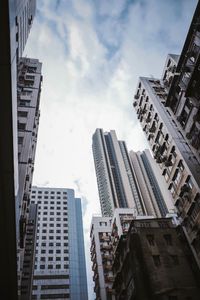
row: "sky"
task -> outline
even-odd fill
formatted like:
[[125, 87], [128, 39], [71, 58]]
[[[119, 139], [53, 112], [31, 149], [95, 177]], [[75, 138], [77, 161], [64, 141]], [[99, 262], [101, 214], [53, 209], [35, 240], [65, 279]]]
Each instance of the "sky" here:
[[85, 245], [88, 279], [89, 300], [94, 299], [91, 267], [89, 250], [90, 246], [89, 234], [92, 215], [100, 213], [100, 209], [92, 151], [92, 136], [96, 128], [102, 128], [106, 131], [115, 129], [119, 139], [125, 140], [129, 150], [139, 151], [148, 147], [132, 106], [133, 98], [139, 76], [144, 76], [157, 78], [161, 76], [167, 54], [169, 53], [180, 54], [196, 5], [198, 0], [53, 0], [37, 0], [37, 10], [24, 55], [33, 58], [38, 58], [43, 64], [42, 70], [43, 82], [40, 106], [41, 113], [37, 146], [33, 184], [38, 186], [74, 188], [77, 197], [81, 197], [82, 201]]

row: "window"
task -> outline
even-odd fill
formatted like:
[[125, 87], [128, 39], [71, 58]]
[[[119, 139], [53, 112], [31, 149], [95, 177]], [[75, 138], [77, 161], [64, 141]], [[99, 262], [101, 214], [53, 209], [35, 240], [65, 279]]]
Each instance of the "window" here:
[[45, 254], [46, 252], [45, 248], [44, 250], [43, 248], [41, 251], [42, 254]]
[[49, 254], [53, 254], [53, 250], [49, 250]]
[[40, 269], [45, 269], [45, 265], [40, 265]]
[[50, 261], [53, 261], [53, 257], [48, 257], [49, 262]]
[[172, 238], [170, 234], [166, 234], [165, 236], [164, 234], [164, 238], [165, 240], [167, 245], [172, 245]]
[[152, 256], [153, 260], [155, 266], [158, 267], [161, 265], [160, 256], [158, 255], [154, 255]]
[[56, 269], [60, 269], [61, 267], [61, 265], [56, 265]]
[[26, 124], [24, 123], [18, 123], [18, 130], [25, 130], [26, 128]]
[[27, 111], [18, 111], [18, 116], [21, 117], [27, 117], [28, 113]]
[[60, 248], [59, 250], [58, 248], [56, 251], [57, 254], [60, 254], [61, 252]]
[[44, 247], [47, 245], [45, 244], [47, 243], [43, 242], [42, 241], [41, 246], [45, 246]]
[[40, 259], [41, 261], [45, 261], [46, 259], [46, 257], [41, 257]]
[[49, 244], [49, 246], [53, 246], [54, 245], [51, 241]]
[[60, 261], [61, 259], [61, 257], [56, 257], [56, 261]]
[[48, 269], [53, 269], [53, 265], [48, 265]]
[[146, 237], [150, 246], [154, 246], [155, 245], [154, 236], [152, 235], [147, 235]]

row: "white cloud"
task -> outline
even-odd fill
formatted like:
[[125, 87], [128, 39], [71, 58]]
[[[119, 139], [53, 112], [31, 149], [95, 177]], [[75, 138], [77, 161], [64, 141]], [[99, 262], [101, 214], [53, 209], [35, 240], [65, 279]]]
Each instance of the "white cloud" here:
[[[160, 76], [166, 53], [180, 50], [194, 9], [195, 1], [178, 1], [180, 5], [180, 13], [177, 20], [173, 0], [163, 1], [151, 0], [130, 2], [128, 7], [126, 1], [96, 1], [96, 5], [90, 0], [59, 1], [57, 8], [54, 1], [42, 0], [38, 2], [38, 18], [35, 19], [26, 50], [28, 56], [38, 58], [43, 62], [43, 73], [44, 77], [41, 100], [41, 115], [35, 166], [34, 185], [74, 188], [77, 196], [84, 198], [84, 227], [86, 246], [87, 269], [89, 277], [90, 299], [92, 299], [92, 284], [89, 253], [89, 231], [92, 214], [100, 212], [96, 180], [91, 147], [92, 141], [92, 135], [98, 126], [106, 130], [115, 129], [119, 139], [123, 139], [128, 143], [128, 148], [136, 151], [146, 148], [147, 144], [142, 131], [132, 108], [132, 102], [138, 76], [154, 74]], [[187, 17], [185, 13], [187, 8]]]

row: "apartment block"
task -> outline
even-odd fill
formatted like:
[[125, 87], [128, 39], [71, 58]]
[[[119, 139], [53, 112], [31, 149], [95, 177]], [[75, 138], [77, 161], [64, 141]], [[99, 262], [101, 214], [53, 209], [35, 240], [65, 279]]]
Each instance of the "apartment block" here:
[[112, 260], [113, 256], [112, 256], [111, 233], [111, 225], [112, 217], [93, 217], [91, 224], [90, 236], [91, 242], [91, 248], [90, 248], [92, 264], [94, 287], [94, 291], [96, 295], [96, 300], [105, 299], [111, 300], [115, 299], [113, 294], [112, 287], [112, 283], [114, 279], [112, 271]]
[[[1, 188], [0, 192], [1, 230], [1, 236], [5, 246], [0, 248], [1, 266], [3, 274], [1, 282], [1, 296], [7, 299], [17, 299], [17, 261], [16, 259], [18, 238], [16, 238], [16, 229], [19, 234], [19, 223], [16, 223], [15, 209], [18, 205], [19, 200], [18, 195], [19, 182], [18, 159], [18, 143], [17, 120], [17, 64], [19, 58], [22, 54], [34, 16], [36, 0], [2, 0], [0, 3], [0, 19], [1, 37], [0, 58], [1, 96], [0, 94], [0, 159], [1, 171], [0, 178]], [[20, 213], [17, 208], [17, 215]]]
[[[193, 92], [196, 94], [189, 96], [192, 88], [192, 81], [195, 86], [197, 79], [196, 75], [192, 75], [194, 69], [194, 74], [196, 74], [198, 67], [198, 23], [200, 12], [200, 6], [198, 3], [191, 25], [180, 59], [177, 55], [168, 55], [163, 74], [162, 79], [149, 78], [141, 77], [138, 84], [133, 105], [144, 132], [150, 145], [156, 161], [159, 166], [160, 175], [164, 177], [168, 189], [171, 193], [174, 202], [183, 225], [186, 228], [190, 242], [198, 260], [200, 260], [200, 241], [199, 236], [200, 226], [200, 161], [197, 147], [193, 145], [192, 141], [188, 136], [189, 129], [196, 134], [196, 125], [198, 128], [198, 118], [199, 114], [198, 107], [198, 86]], [[190, 72], [184, 69], [186, 65], [190, 60], [193, 67]], [[194, 46], [194, 53], [190, 55], [187, 51], [191, 50]], [[195, 141], [198, 145], [198, 138], [195, 134]]]
[[140, 219], [153, 218], [153, 216], [135, 216], [135, 210], [130, 208], [116, 208], [113, 217], [93, 217], [92, 219], [90, 232], [91, 246], [90, 250], [91, 254], [92, 265], [94, 286], [94, 291], [96, 295], [96, 300], [104, 299], [105, 300], [115, 300], [115, 291], [112, 286], [114, 281], [113, 266], [113, 260], [116, 254], [117, 248], [121, 237], [127, 234], [130, 225], [133, 219]]
[[34, 168], [34, 164], [38, 130], [40, 112], [39, 108], [42, 79], [41, 70], [42, 64], [37, 59], [21, 58], [18, 63], [17, 97], [17, 108], [18, 122], [17, 126], [18, 130], [18, 168], [19, 172], [18, 176], [19, 180], [18, 184], [19, 186], [16, 204], [16, 226], [18, 261], [18, 281], [19, 295], [20, 293], [21, 281], [23, 266], [24, 254], [26, 251], [25, 243], [27, 231], [27, 223], [30, 211], [29, 209], [31, 188], [32, 186], [32, 180]]
[[126, 235], [121, 236], [113, 258], [114, 259], [113, 266], [114, 279], [113, 288], [115, 291], [116, 300], [147, 300], [151, 299], [166, 300], [195, 300], [199, 299], [199, 295], [200, 277], [199, 270], [181, 226], [176, 226], [171, 218], [165, 218], [149, 219], [147, 218], [143, 220], [133, 220]]
[[79, 198], [75, 198], [73, 190], [61, 188], [45, 188], [33, 187], [31, 195], [31, 203], [37, 204], [38, 210], [38, 223], [35, 262], [35, 267], [33, 281], [33, 286], [32, 299], [61, 299], [84, 300], [88, 300], [87, 289], [87, 281], [85, 261], [82, 218], [81, 201]]
[[[150, 157], [147, 150], [141, 153], [128, 152], [126, 145], [124, 141], [119, 141], [114, 130], [104, 133], [102, 129], [97, 129], [93, 137], [93, 152], [100, 202], [103, 216], [113, 216], [115, 208], [131, 208], [135, 209], [135, 215], [153, 215], [158, 217], [166, 215], [173, 206], [171, 196], [169, 194], [168, 201], [166, 204], [151, 164], [155, 163], [149, 159]], [[167, 187], [163, 187], [164, 191]]]
[[130, 151], [129, 154], [133, 170], [134, 170], [135, 176], [137, 180], [137, 184], [142, 196], [143, 202], [143, 206], [146, 212], [142, 215], [153, 215], [156, 217], [164, 217], [170, 212], [174, 212], [174, 207], [172, 197], [166, 187], [164, 181], [160, 177], [157, 172], [156, 165], [151, 155], [149, 150], [147, 149], [141, 152], [139, 150], [138, 152]]

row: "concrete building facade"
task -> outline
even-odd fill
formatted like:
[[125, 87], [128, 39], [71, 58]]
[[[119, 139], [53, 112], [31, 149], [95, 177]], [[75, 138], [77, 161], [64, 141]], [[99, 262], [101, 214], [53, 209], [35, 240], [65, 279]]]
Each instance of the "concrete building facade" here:
[[93, 217], [92, 219], [90, 232], [91, 246], [90, 251], [91, 255], [93, 275], [94, 287], [94, 291], [96, 295], [96, 300], [106, 299], [110, 300], [114, 299], [112, 288], [112, 283], [114, 279], [112, 271], [112, 256], [111, 233], [111, 225], [112, 217]]
[[130, 208], [116, 208], [113, 217], [93, 217], [92, 219], [90, 232], [91, 246], [90, 250], [91, 254], [92, 265], [94, 286], [94, 291], [96, 295], [96, 300], [115, 300], [115, 291], [113, 288], [114, 277], [113, 268], [113, 260], [116, 254], [117, 249], [119, 241], [122, 236], [127, 234], [130, 225], [133, 219], [140, 219], [153, 218], [153, 216], [135, 216], [135, 210]]
[[[0, 49], [0, 70], [1, 84], [0, 107], [0, 163], [1, 167], [0, 178], [1, 190], [0, 188], [1, 234], [2, 240], [4, 240], [4, 247], [0, 248], [1, 267], [4, 275], [1, 281], [1, 296], [7, 299], [17, 299], [17, 262], [16, 258], [17, 248], [16, 228], [18, 233], [19, 224], [16, 224], [15, 210], [18, 200], [19, 179], [18, 164], [18, 143], [17, 120], [17, 65], [18, 59], [24, 48], [33, 19], [35, 10], [35, 0], [23, 1], [25, 0], [2, 0], [0, 3], [0, 36], [2, 43]], [[26, 33], [23, 38], [20, 32], [24, 31], [23, 26], [29, 21], [28, 29], [26, 25]], [[18, 18], [21, 18], [20, 29], [18, 27]], [[27, 20], [31, 17], [31, 21]]]
[[81, 201], [79, 198], [75, 198], [73, 190], [61, 188], [46, 188], [32, 187], [31, 203], [38, 205], [38, 223], [34, 274], [32, 299], [59, 299], [88, 300], [87, 289], [87, 280], [85, 262], [85, 258], [82, 220]]
[[173, 222], [170, 218], [146, 219], [142, 220], [133, 220], [126, 235], [122, 235], [120, 239], [114, 255], [114, 261], [113, 266], [114, 278], [113, 289], [115, 289], [115, 294], [116, 300], [148, 300], [152, 299], [163, 300], [187, 300], [191, 299], [196, 300], [199, 298], [199, 290], [200, 276], [198, 267], [186, 239], [182, 228], [173, 224]]
[[200, 214], [200, 208], [199, 204], [200, 194], [200, 166], [199, 162], [187, 140], [179, 123], [170, 108], [165, 106], [168, 90], [165, 86], [162, 79], [161, 80], [142, 77], [139, 81], [133, 105], [136, 110], [137, 115], [152, 150], [154, 158], [158, 165], [160, 174], [165, 180], [168, 189], [172, 195], [173, 201], [188, 233], [188, 237], [198, 257], [200, 257], [200, 251], [198, 237]]
[[27, 221], [29, 217], [30, 210], [29, 209], [31, 188], [32, 186], [32, 180], [34, 168], [34, 164], [38, 130], [40, 112], [39, 108], [42, 79], [41, 70], [42, 64], [37, 59], [21, 58], [18, 63], [17, 99], [18, 129], [18, 155], [19, 185], [18, 194], [16, 200], [16, 226], [18, 263], [18, 279], [19, 295], [20, 293], [21, 281], [23, 266], [24, 254], [26, 251], [25, 246], [25, 242], [27, 230]]

